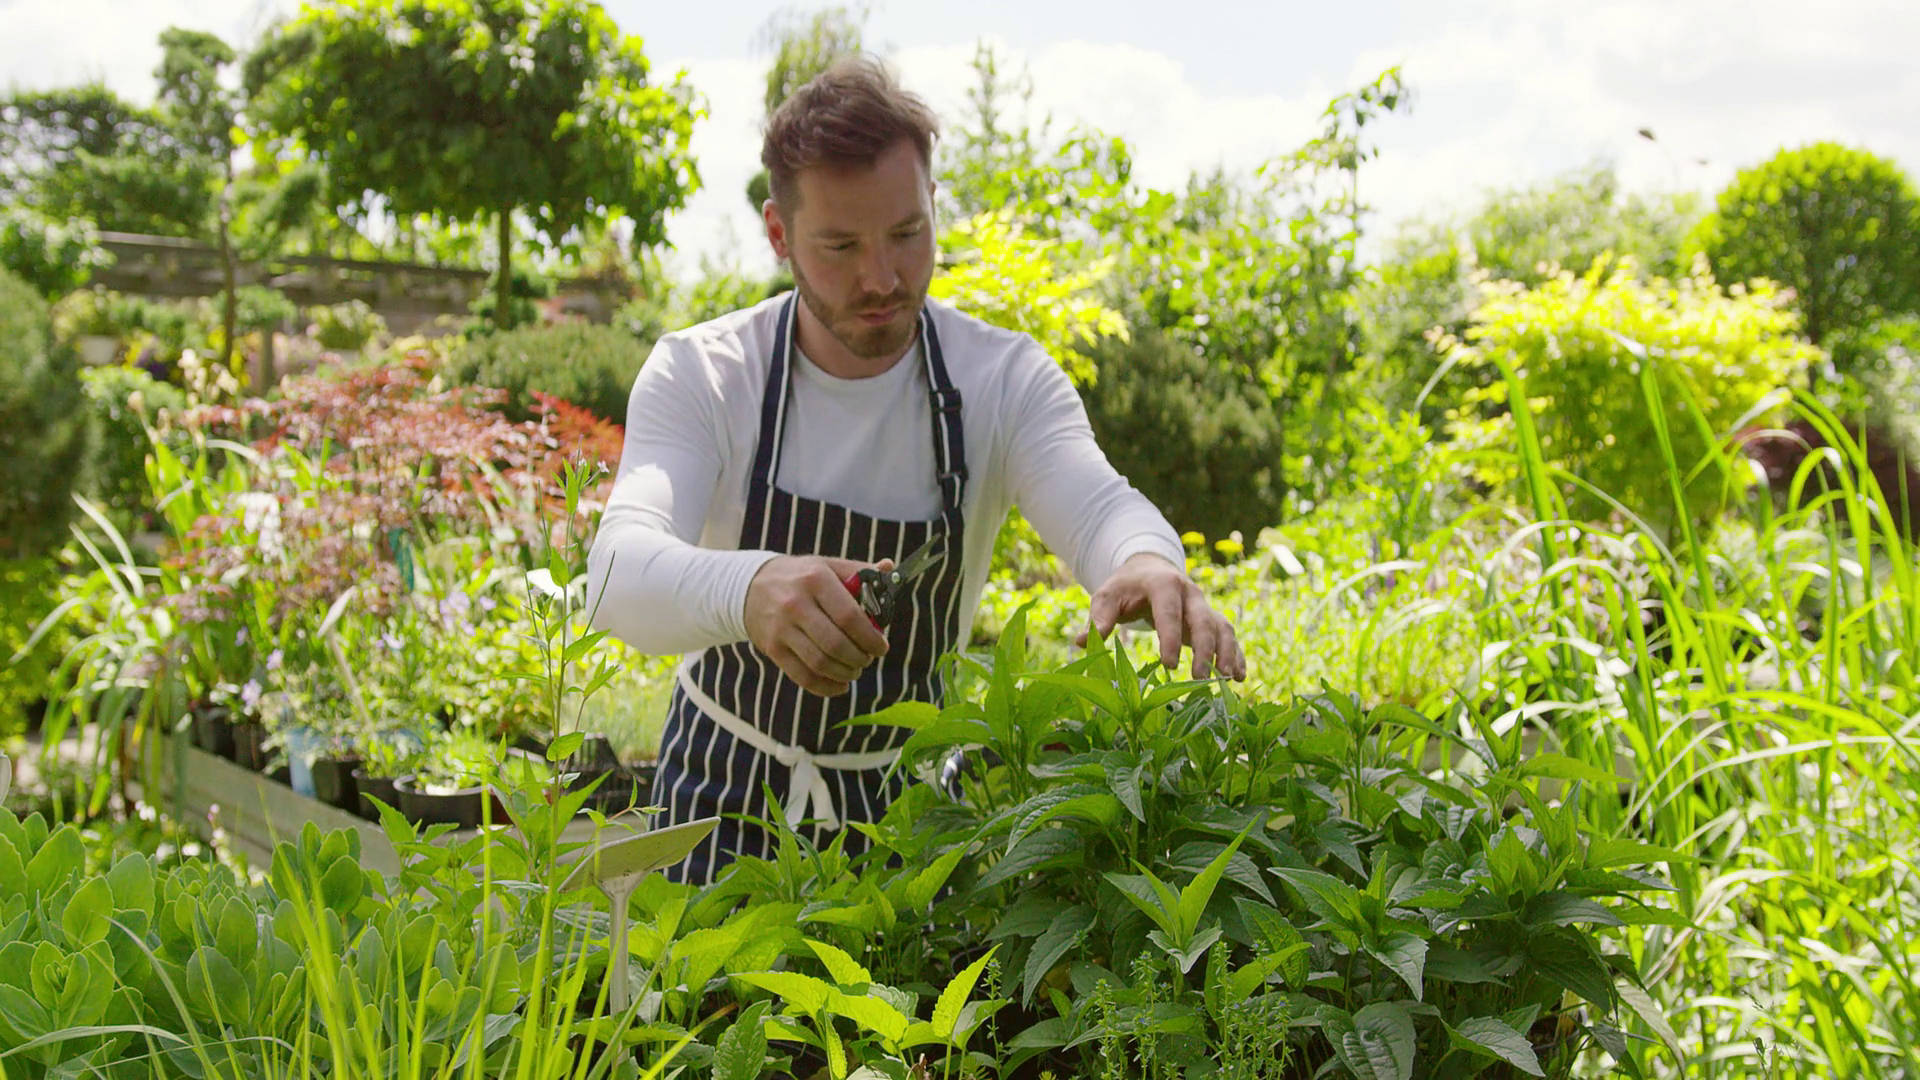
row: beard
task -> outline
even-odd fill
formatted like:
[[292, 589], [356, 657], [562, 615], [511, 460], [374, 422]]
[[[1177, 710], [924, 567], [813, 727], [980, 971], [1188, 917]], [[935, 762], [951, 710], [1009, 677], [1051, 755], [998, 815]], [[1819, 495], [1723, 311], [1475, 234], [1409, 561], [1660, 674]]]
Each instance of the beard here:
[[[920, 310], [925, 296], [925, 289], [914, 290], [904, 286], [890, 296], [862, 298], [844, 307], [836, 307], [814, 289], [795, 259], [789, 259], [788, 264], [801, 300], [834, 338], [854, 356], [867, 360], [887, 359], [901, 355], [912, 342], [917, 331]], [[895, 317], [884, 325], [872, 326], [862, 320], [860, 313], [886, 307], [898, 307]]]

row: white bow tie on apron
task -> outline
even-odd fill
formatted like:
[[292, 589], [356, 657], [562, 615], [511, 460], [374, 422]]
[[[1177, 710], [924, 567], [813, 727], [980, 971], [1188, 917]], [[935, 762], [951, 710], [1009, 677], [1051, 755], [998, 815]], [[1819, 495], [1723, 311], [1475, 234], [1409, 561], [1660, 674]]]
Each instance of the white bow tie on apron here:
[[783, 814], [789, 827], [797, 828], [810, 814], [824, 829], [837, 830], [842, 824], [823, 770], [845, 771], [878, 769], [890, 766], [899, 758], [899, 749], [852, 753], [814, 754], [800, 747], [781, 744], [701, 691], [690, 673], [697, 654], [683, 659], [676, 670], [679, 686], [694, 706], [722, 729], [790, 770], [789, 795]]

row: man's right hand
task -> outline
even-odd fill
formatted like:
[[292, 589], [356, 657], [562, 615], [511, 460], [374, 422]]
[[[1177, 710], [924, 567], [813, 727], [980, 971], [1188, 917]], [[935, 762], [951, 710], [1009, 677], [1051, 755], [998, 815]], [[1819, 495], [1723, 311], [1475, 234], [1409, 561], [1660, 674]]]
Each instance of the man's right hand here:
[[744, 614], [749, 640], [803, 689], [823, 697], [844, 694], [861, 671], [889, 649], [887, 639], [872, 623], [842, 582], [870, 564], [830, 557], [781, 555], [764, 564], [749, 583]]

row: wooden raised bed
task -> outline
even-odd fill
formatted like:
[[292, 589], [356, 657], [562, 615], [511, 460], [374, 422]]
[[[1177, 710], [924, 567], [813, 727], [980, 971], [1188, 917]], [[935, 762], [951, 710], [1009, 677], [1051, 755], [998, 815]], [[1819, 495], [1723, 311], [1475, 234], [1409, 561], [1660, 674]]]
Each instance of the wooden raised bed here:
[[[361, 865], [390, 875], [398, 872], [398, 857], [381, 826], [329, 804], [293, 791], [292, 787], [200, 749], [184, 736], [168, 736], [155, 743], [140, 783], [129, 783], [131, 796], [159, 805], [210, 842], [218, 831], [226, 845], [243, 854], [252, 866], [265, 869], [277, 841], [295, 838], [310, 820], [324, 831], [351, 829], [360, 833]], [[567, 842], [589, 842], [600, 838], [592, 819], [582, 815], [568, 825], [562, 835]], [[608, 831], [644, 832], [646, 818], [627, 814], [618, 822], [609, 822]], [[466, 829], [451, 831], [445, 839], [451, 843], [474, 835], [478, 830]]]

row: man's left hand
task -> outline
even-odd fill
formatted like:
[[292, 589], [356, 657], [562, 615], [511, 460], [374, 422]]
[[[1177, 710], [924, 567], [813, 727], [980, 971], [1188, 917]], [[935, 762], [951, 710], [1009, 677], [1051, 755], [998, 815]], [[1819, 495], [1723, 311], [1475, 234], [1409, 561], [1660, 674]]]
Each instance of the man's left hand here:
[[[1091, 632], [1102, 640], [1119, 624], [1151, 617], [1158, 638], [1162, 665], [1171, 672], [1177, 669], [1183, 645], [1193, 649], [1192, 677], [1207, 678], [1215, 672], [1244, 682], [1247, 662], [1231, 624], [1211, 607], [1203, 593], [1182, 568], [1153, 553], [1138, 553], [1127, 559], [1091, 597]], [[1075, 642], [1084, 647], [1088, 637], [1084, 632]]]

